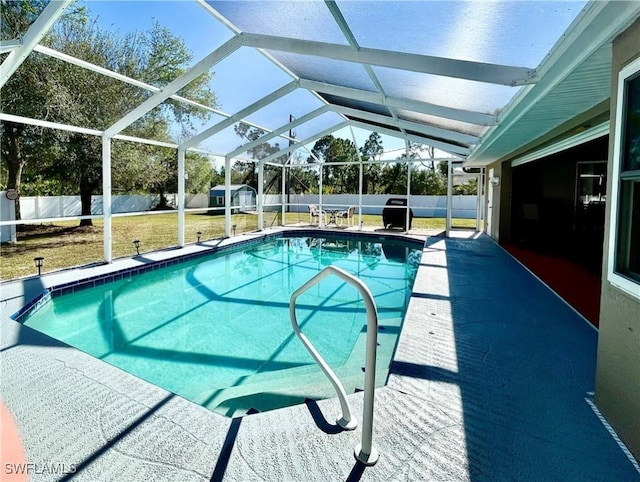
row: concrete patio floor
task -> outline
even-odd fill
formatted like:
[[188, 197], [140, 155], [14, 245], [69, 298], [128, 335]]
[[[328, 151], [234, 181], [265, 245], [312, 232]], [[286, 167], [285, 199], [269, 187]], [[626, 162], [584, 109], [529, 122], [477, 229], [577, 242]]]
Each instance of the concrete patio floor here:
[[[640, 471], [598, 417], [590, 402], [594, 386], [597, 331], [489, 238], [477, 234], [469, 239], [428, 236], [387, 387], [375, 390], [374, 445], [381, 454], [377, 465], [368, 468], [355, 461], [352, 450], [360, 442], [361, 426], [352, 432], [341, 432], [334, 422], [341, 412], [335, 398], [230, 420], [8, 319], [11, 314], [46, 286], [59, 283], [71, 275], [69, 271], [1, 285], [0, 384], [2, 399], [17, 422], [31, 470], [31, 480], [152, 481], [227, 480], [231, 481], [458, 480], [487, 481], [640, 481]], [[86, 273], [136, 265], [144, 260], [132, 258], [107, 266], [83, 269]], [[361, 420], [362, 392], [349, 395], [355, 414]], [[51, 464], [71, 473], [51, 474]], [[206, 248], [192, 245], [181, 252]], [[170, 252], [147, 256], [171, 256]]]

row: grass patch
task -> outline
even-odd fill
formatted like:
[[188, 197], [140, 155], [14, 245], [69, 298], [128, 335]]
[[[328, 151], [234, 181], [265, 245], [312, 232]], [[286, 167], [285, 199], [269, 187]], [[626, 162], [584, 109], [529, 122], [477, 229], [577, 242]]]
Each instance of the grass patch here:
[[[80, 227], [77, 221], [56, 222], [55, 224], [25, 225], [19, 227], [16, 243], [5, 243], [0, 246], [1, 280], [7, 280], [36, 274], [33, 258], [40, 256], [45, 258], [43, 272], [65, 268], [103, 262], [103, 220], [94, 220], [94, 226]], [[114, 258], [136, 255], [133, 239], [140, 240], [140, 253], [176, 247], [178, 238], [177, 227], [177, 213], [112, 218], [112, 249]], [[185, 242], [196, 243], [198, 230], [202, 233], [201, 240], [215, 239], [224, 236], [224, 216], [188, 213], [185, 216]], [[257, 214], [233, 214], [231, 223], [236, 225], [236, 234], [257, 230]], [[414, 218], [412, 229], [445, 229], [445, 220], [440, 218]], [[285, 219], [288, 224], [309, 223], [308, 213], [286, 213]], [[264, 217], [265, 227], [280, 226], [281, 213], [265, 212]], [[363, 215], [364, 226], [382, 227], [381, 216], [377, 215]], [[456, 219], [453, 226], [475, 228], [475, 219]]]

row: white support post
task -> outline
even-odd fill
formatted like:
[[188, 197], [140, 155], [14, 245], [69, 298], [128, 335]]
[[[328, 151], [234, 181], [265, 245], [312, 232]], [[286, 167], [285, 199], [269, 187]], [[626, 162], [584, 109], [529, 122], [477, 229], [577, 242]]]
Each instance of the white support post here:
[[319, 164], [320, 173], [319, 174], [319, 208], [320, 212], [319, 219], [318, 224], [319, 222], [319, 227], [323, 227], [324, 226], [322, 213], [323, 209], [322, 205], [323, 197], [323, 164]]
[[482, 219], [481, 230], [486, 232], [486, 221], [487, 205], [486, 201], [487, 191], [486, 193], [487, 185], [487, 171], [485, 167], [483, 167], [481, 173], [481, 180], [482, 184], [481, 189], [481, 205]]
[[264, 230], [264, 214], [263, 210], [264, 198], [264, 163], [258, 163], [258, 197], [257, 202], [258, 224], [258, 230]]
[[184, 247], [185, 243], [185, 169], [185, 150], [179, 147], [177, 152], [178, 158], [178, 247]]
[[282, 165], [281, 184], [281, 211], [282, 215], [281, 222], [281, 226], [285, 226], [286, 206], [286, 192], [285, 194], [286, 186], [286, 165], [284, 164]]
[[362, 158], [356, 139], [354, 131], [352, 126], [350, 126], [351, 135], [355, 146], [358, 157], [359, 163], [359, 185], [358, 208], [358, 222], [359, 230], [362, 230], [362, 216], [363, 186], [363, 165]]
[[481, 232], [481, 213], [482, 201], [481, 197], [482, 191], [482, 180], [483, 176], [482, 172], [482, 168], [481, 171], [477, 176], [477, 188], [476, 211], [476, 232]]
[[452, 225], [452, 206], [453, 184], [453, 175], [452, 160], [448, 158], [447, 163], [447, 170], [448, 174], [447, 179], [447, 198], [446, 217], [446, 221], [445, 236], [450, 238], [450, 234]]
[[104, 262], [111, 263], [113, 259], [112, 254], [112, 201], [111, 196], [112, 192], [111, 177], [111, 138], [103, 135], [102, 140], [102, 171], [103, 193], [103, 240]]
[[411, 203], [410, 199], [411, 187], [411, 165], [412, 165], [411, 161], [407, 161], [407, 200], [406, 219], [405, 218], [406, 225], [406, 232], [409, 232], [410, 228], [410, 221]]
[[231, 234], [231, 193], [230, 189], [231, 179], [231, 161], [230, 157], [226, 156], [225, 159], [225, 236], [230, 238]]
[[6, 40], [0, 40], [0, 54], [5, 54], [9, 53], [22, 45], [22, 41], [19, 39], [10, 39]]
[[407, 166], [407, 205], [405, 215], [405, 222], [406, 232], [408, 232], [410, 224], [409, 225], [410, 217], [410, 191], [411, 169], [410, 154], [410, 150], [409, 141], [405, 141], [406, 152]]
[[358, 209], [358, 222], [359, 230], [362, 230], [363, 222], [362, 215], [363, 189], [363, 165], [362, 160], [360, 157], [359, 168], [359, 186]]

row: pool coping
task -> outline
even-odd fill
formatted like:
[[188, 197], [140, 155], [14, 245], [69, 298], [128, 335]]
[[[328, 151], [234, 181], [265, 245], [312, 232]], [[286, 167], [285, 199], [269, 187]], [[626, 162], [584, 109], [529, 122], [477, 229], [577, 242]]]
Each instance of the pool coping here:
[[[472, 235], [479, 239], [466, 241], [430, 237], [425, 248], [387, 387], [375, 389], [374, 445], [381, 453], [379, 463], [367, 469], [352, 458], [361, 430], [346, 432], [334, 429], [332, 418], [341, 412], [336, 398], [241, 417], [231, 420], [172, 394], [72, 348], [66, 347], [14, 321], [3, 319], [0, 352], [2, 397], [15, 418], [29, 448], [27, 452], [36, 468], [48, 462], [71, 463], [80, 480], [222, 480], [239, 481], [290, 480], [512, 480], [620, 480], [640, 482], [640, 474], [617, 446], [590, 406], [593, 375], [588, 353], [580, 352], [588, 366], [576, 364], [577, 348], [585, 336], [591, 347], [597, 334], [485, 235]], [[469, 334], [481, 335], [486, 329], [502, 337], [519, 328], [537, 329], [512, 339], [513, 347], [493, 340], [489, 346], [470, 342]], [[572, 356], [552, 357], [531, 349], [557, 346]], [[362, 392], [348, 395], [354, 414], [363, 413]], [[486, 299], [487, 283], [507, 288]], [[545, 326], [559, 330], [558, 340], [545, 337]], [[34, 474], [32, 481], [53, 480], [48, 476]], [[512, 326], [507, 324], [505, 309], [514, 317]], [[468, 284], [483, 275], [489, 278], [478, 284]], [[508, 386], [497, 383], [507, 376]]]

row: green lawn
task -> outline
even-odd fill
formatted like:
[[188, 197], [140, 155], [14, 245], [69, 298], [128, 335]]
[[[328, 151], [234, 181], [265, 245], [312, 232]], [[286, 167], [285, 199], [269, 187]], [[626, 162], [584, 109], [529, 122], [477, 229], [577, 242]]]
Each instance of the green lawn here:
[[[101, 220], [96, 220], [93, 227], [78, 227], [78, 221], [58, 222], [51, 224], [22, 226], [18, 234], [18, 242], [2, 244], [0, 248], [1, 279], [5, 280], [36, 274], [33, 257], [41, 256], [45, 258], [43, 272], [93, 263], [103, 262], [103, 224]], [[133, 239], [140, 240], [140, 253], [177, 246], [177, 213], [113, 218], [113, 258], [136, 255]], [[220, 238], [224, 235], [224, 216], [213, 216], [204, 214], [186, 213], [185, 237], [187, 243], [196, 242], [198, 230], [202, 233], [201, 240]], [[232, 223], [236, 225], [236, 234], [257, 230], [257, 214], [237, 214], [232, 216]], [[414, 218], [412, 228], [417, 229], [444, 229], [445, 220], [441, 218]], [[285, 219], [288, 224], [309, 223], [308, 213], [287, 213]], [[280, 213], [264, 213], [264, 220], [267, 227], [280, 225]], [[364, 215], [363, 219], [365, 227], [376, 226], [382, 227], [381, 217], [377, 215]], [[475, 220], [457, 219], [453, 221], [456, 227], [475, 227]]]

